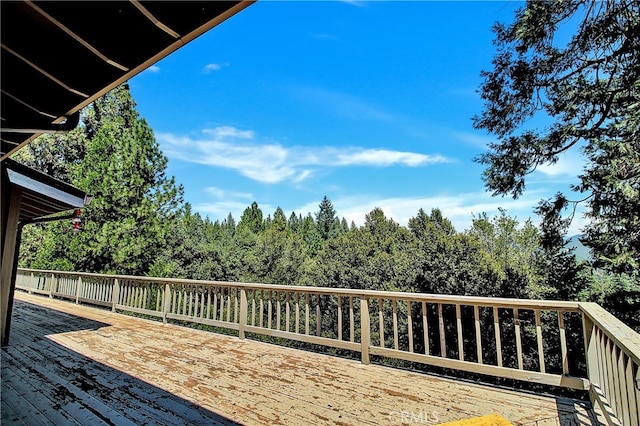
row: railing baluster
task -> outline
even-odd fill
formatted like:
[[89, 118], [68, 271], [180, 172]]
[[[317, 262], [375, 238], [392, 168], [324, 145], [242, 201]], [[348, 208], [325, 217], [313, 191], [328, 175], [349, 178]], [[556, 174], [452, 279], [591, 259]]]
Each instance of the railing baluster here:
[[188, 316], [189, 314], [188, 307], [190, 290], [190, 286], [185, 286], [185, 287], [182, 293], [183, 297], [182, 314], [183, 315]]
[[412, 322], [411, 301], [407, 299], [406, 303], [407, 309], [407, 322], [408, 332], [409, 348], [409, 352], [412, 353], [414, 352], [413, 331]]
[[76, 296], [75, 303], [78, 305], [81, 292], [82, 286], [82, 277], [79, 277], [78, 279], [76, 291]]
[[438, 303], [438, 314], [439, 330], [441, 357], [446, 358], [447, 356], [444, 321], [443, 314], [443, 307], [441, 303]]
[[503, 366], [502, 357], [500, 329], [500, 325], [498, 307], [494, 305], [493, 310], [494, 330], [496, 346], [497, 366], [502, 367]]
[[259, 327], [263, 328], [264, 318], [264, 296], [265, 290], [260, 290], [260, 294], [259, 313]]
[[164, 289], [163, 302], [163, 306], [162, 317], [163, 323], [167, 323], [167, 316], [170, 306], [172, 297], [171, 286], [169, 283], [165, 283]]
[[426, 301], [422, 301], [422, 311], [423, 329], [424, 339], [425, 353], [426, 355], [430, 355], [430, 347], [428, 327], [428, 321], [427, 316], [428, 314], [427, 309], [427, 305]]
[[253, 326], [255, 326], [256, 310], [256, 302], [255, 297], [256, 299], [256, 294], [257, 290], [255, 289], [254, 288], [251, 292], [252, 296], [251, 299], [252, 305], [251, 324]]
[[342, 340], [342, 300], [340, 295], [337, 295], [337, 313], [338, 331], [337, 329], [338, 340]]
[[631, 358], [627, 357], [627, 365], [625, 371], [627, 390], [629, 397], [629, 424], [634, 425], [640, 424], [640, 368], [637, 368], [636, 376], [634, 379], [634, 363]]
[[200, 317], [201, 319], [205, 319], [208, 308], [206, 297], [209, 287], [205, 286], [201, 286], [200, 295]]
[[52, 278], [50, 288], [49, 297], [52, 298], [53, 298], [53, 293], [56, 292], [57, 287], [58, 277], [54, 274], [52, 274]]
[[214, 287], [213, 290], [213, 302], [211, 316], [214, 321], [217, 318], [218, 314], [218, 306], [219, 308], [218, 299], [218, 295], [220, 291], [220, 287]]
[[561, 309], [557, 311], [558, 318], [558, 322], [560, 342], [561, 357], [562, 373], [564, 375], [569, 375], [569, 365], [567, 347], [565, 326], [564, 319], [564, 313]]
[[245, 326], [247, 322], [247, 297], [245, 288], [239, 289], [240, 293], [240, 306], [239, 329], [239, 338], [244, 340], [245, 336]]
[[268, 313], [267, 324], [267, 328], [270, 329], [272, 328], [272, 313], [273, 315], [272, 308], [272, 292], [270, 289], [268, 292]]
[[176, 294], [178, 291], [177, 287], [176, 285], [174, 292], [172, 292], [171, 299], [171, 312], [172, 314], [176, 314], [177, 313], [176, 306], [178, 298], [178, 295]]
[[277, 298], [276, 303], [276, 310], [277, 308], [276, 314], [276, 318], [277, 330], [281, 330], [281, 297], [280, 292], [276, 291], [275, 293]]
[[120, 291], [119, 280], [120, 279], [116, 278], [114, 280], [113, 292], [112, 299], [112, 312], [116, 312], [116, 305], [118, 304], [119, 292]]
[[[129, 302], [130, 287], [130, 283], [129, 280], [123, 280], [124, 286], [124, 291], [122, 297], [122, 305], [127, 306], [128, 306]], [[87, 282], [83, 287], [83, 294], [90, 283], [90, 282]]]
[[234, 311], [233, 322], [238, 324], [239, 320], [239, 288], [235, 288], [234, 291]]
[[518, 369], [523, 370], [523, 357], [522, 350], [521, 333], [519, 315], [519, 309], [513, 309], [514, 323], [515, 331], [516, 347], [517, 361]]
[[298, 334], [299, 332], [299, 320], [300, 322], [299, 313], [299, 299], [300, 293], [297, 293], [296, 291], [295, 310], [295, 333]]
[[479, 305], [473, 305], [474, 311], [475, 338], [476, 342], [476, 351], [477, 361], [479, 364], [483, 364], [482, 339], [481, 332], [480, 316]]
[[321, 336], [321, 327], [322, 321], [321, 312], [321, 308], [320, 304], [321, 304], [320, 294], [316, 294], [316, 336]]
[[224, 315], [225, 297], [225, 293], [224, 295], [225, 287], [220, 286], [220, 300], [219, 317], [219, 321], [223, 321], [224, 319]]
[[598, 327], [596, 330], [598, 334], [598, 340], [597, 351], [598, 355], [597, 358], [599, 362], [600, 382], [599, 384], [605, 395], [609, 395], [609, 387], [607, 363], [606, 361], [607, 357], [606, 355], [608, 343], [608, 337]]
[[535, 312], [536, 331], [539, 360], [540, 368], [540, 372], [544, 373], [546, 372], [545, 363], [543, 343], [543, 339], [541, 326], [540, 309], [536, 309]]
[[155, 302], [156, 300], [155, 311], [157, 312], [161, 312], [161, 307], [163, 299], [163, 290], [160, 283], [156, 283], [156, 291]]
[[354, 314], [353, 301], [353, 297], [349, 295], [349, 309], [350, 329], [350, 342], [354, 342], [355, 340], [355, 325]]
[[397, 307], [397, 303], [396, 299], [392, 299], [393, 323], [394, 348], [396, 350], [398, 350], [399, 346], [398, 339], [398, 326]]
[[231, 287], [227, 287], [227, 309], [226, 322], [230, 322], [231, 318], [230, 316], [232, 307], [231, 302]]
[[616, 413], [621, 414], [624, 412], [623, 405], [623, 396], [621, 390], [621, 382], [618, 371], [618, 360], [620, 355], [620, 351], [618, 347], [614, 344], [611, 351], [612, 357], [611, 374], [612, 372], [613, 379], [615, 402]]
[[456, 326], [457, 330], [458, 350], [458, 356], [459, 360], [464, 361], [464, 344], [462, 328], [461, 307], [459, 303], [455, 304], [456, 310]]
[[380, 333], [379, 331], [380, 339], [379, 346], [383, 348], [385, 347], [384, 326], [384, 306], [383, 299], [379, 297], [378, 301], [379, 315], [379, 327]]
[[286, 317], [285, 324], [286, 332], [290, 332], [290, 293], [286, 291], [285, 296], [285, 313]]
[[195, 311], [197, 308], [197, 288], [193, 285], [189, 287], [189, 296], [188, 311], [187, 315], [190, 317], [195, 317]]
[[630, 397], [627, 392], [625, 369], [624, 365], [625, 363], [625, 356], [624, 352], [620, 349], [618, 359], [618, 369], [617, 373], [618, 381], [618, 386], [620, 391], [621, 411], [618, 411], [620, 417], [624, 424], [630, 424], [629, 407]]
[[309, 316], [309, 293], [305, 293], [305, 334], [309, 336], [309, 321], [310, 323]]

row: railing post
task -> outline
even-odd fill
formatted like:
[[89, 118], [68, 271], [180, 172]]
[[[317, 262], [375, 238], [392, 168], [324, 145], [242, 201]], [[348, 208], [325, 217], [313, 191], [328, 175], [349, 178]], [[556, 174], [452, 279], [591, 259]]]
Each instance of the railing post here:
[[116, 312], [116, 306], [118, 302], [120, 291], [119, 279], [115, 277], [112, 295], [112, 312]]
[[31, 277], [31, 281], [30, 279], [29, 285], [28, 294], [32, 294], [32, 292], [34, 281], [34, 274], [32, 271], [30, 275]]
[[245, 326], [247, 322], [247, 296], [245, 288], [240, 288], [240, 306], [239, 329], [239, 338], [244, 340], [245, 336]]
[[361, 311], [361, 362], [364, 364], [369, 364], [370, 362], [369, 352], [370, 340], [370, 324], [368, 300], [365, 296], [360, 299]]
[[168, 323], [167, 322], [167, 315], [169, 311], [170, 302], [171, 298], [171, 292], [170, 294], [171, 289], [169, 283], [165, 283], [165, 288], [163, 304], [162, 319], [164, 324]]
[[76, 288], [76, 296], [75, 303], [78, 305], [81, 292], [82, 284], [82, 277], [78, 277], [78, 280]]

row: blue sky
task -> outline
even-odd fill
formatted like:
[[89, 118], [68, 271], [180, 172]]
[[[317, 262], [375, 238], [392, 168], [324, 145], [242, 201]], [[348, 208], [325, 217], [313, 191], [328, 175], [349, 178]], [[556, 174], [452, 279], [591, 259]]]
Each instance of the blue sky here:
[[[540, 199], [568, 189], [581, 169], [580, 158], [574, 154], [562, 157], [556, 165], [542, 168], [529, 176], [526, 193], [518, 200], [490, 196], [481, 180], [482, 166], [471, 160], [485, 150], [491, 136], [473, 129], [471, 118], [482, 111], [482, 103], [476, 91], [481, 83], [480, 70], [490, 68], [494, 51], [491, 28], [494, 21], [511, 22], [520, 2], [446, 2], [264, 1], [259, 1], [129, 81], [140, 113], [151, 126], [164, 154], [169, 158], [168, 173], [185, 186], [185, 200], [203, 215], [217, 221], [232, 213], [237, 221], [246, 207], [256, 200], [266, 216], [280, 206], [286, 213], [315, 213], [323, 196], [329, 196], [339, 216], [360, 225], [375, 206], [403, 225], [421, 209], [440, 208], [460, 232], [470, 226], [474, 213], [497, 214], [499, 206], [522, 221], [530, 217], [537, 222], [532, 210]], [[577, 217], [570, 233], [576, 233], [584, 220]]]

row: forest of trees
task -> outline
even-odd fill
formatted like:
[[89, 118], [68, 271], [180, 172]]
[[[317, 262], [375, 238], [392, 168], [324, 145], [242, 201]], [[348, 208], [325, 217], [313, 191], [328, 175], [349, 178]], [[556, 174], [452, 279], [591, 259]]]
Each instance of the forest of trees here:
[[255, 201], [237, 219], [230, 215], [221, 221], [203, 217], [182, 200], [183, 188], [166, 175], [167, 160], [160, 150], [151, 129], [139, 115], [127, 85], [121, 85], [83, 111], [83, 124], [66, 135], [44, 135], [13, 156], [19, 161], [70, 183], [94, 196], [90, 205], [83, 209], [83, 231], [74, 233], [68, 221], [31, 225], [24, 228], [19, 266], [34, 268], [184, 278], [252, 282], [466, 295], [597, 301], [637, 330], [640, 326], [636, 311], [639, 289], [637, 272], [613, 272], [597, 269], [586, 261], [579, 261], [566, 245], [562, 219], [551, 210], [539, 209], [548, 216], [540, 229], [529, 221], [520, 223], [503, 211], [493, 218], [483, 214], [474, 218], [470, 229], [457, 230], [436, 206], [424, 206], [410, 219], [407, 227], [399, 225], [377, 208], [368, 213], [362, 226], [350, 224], [336, 212], [329, 198], [324, 196], [315, 212], [264, 212]]

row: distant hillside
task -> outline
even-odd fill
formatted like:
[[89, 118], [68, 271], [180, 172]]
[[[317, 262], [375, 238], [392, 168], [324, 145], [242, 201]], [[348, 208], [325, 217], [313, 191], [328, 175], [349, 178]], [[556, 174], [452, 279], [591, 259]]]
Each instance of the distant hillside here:
[[570, 238], [566, 248], [575, 248], [574, 252], [576, 256], [577, 260], [590, 260], [591, 256], [590, 251], [588, 247], [584, 246], [580, 240], [584, 235], [575, 235]]

